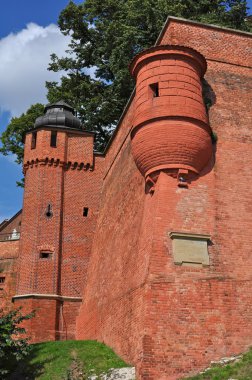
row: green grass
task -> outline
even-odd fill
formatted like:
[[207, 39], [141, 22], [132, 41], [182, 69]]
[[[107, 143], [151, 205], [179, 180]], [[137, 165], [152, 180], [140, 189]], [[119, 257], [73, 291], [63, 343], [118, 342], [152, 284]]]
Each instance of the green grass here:
[[[103, 344], [95, 341], [60, 341], [56, 342], [49, 342], [38, 344], [33, 344], [30, 355], [16, 368], [11, 368], [11, 373], [10, 380], [67, 380], [69, 371], [77, 362], [77, 367], [83, 369], [85, 374], [96, 373], [94, 374], [106, 373], [111, 368], [119, 368], [128, 366], [125, 362], [118, 357], [110, 348]], [[225, 366], [217, 366], [212, 368], [204, 374], [198, 375], [191, 377], [185, 379], [190, 380], [227, 380], [230, 378], [238, 380], [252, 380], [252, 348], [249, 352], [243, 355], [242, 359], [235, 363], [232, 363]]]
[[186, 378], [188, 380], [227, 380], [230, 378], [238, 380], [252, 380], [252, 348], [249, 352], [243, 355], [242, 359], [237, 362], [229, 364], [225, 366], [217, 366], [210, 369], [210, 370], [203, 374], [192, 377]]
[[33, 344], [30, 355], [16, 369], [12, 368], [10, 379], [13, 380], [30, 380], [34, 379], [47, 380], [62, 380], [67, 379], [68, 372], [72, 365], [77, 362], [79, 367], [83, 368], [85, 374], [95, 373], [96, 374], [105, 373], [111, 368], [116, 368], [127, 367], [128, 365], [117, 356], [110, 348], [103, 344], [95, 341], [59, 341], [57, 342], [49, 342], [37, 344]]

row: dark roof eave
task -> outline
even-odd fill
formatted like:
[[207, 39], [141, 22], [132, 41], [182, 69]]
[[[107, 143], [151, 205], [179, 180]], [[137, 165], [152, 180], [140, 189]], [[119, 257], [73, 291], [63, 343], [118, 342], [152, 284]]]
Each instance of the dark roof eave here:
[[0, 227], [0, 231], [4, 229], [6, 227], [18, 216], [22, 213], [22, 209], [20, 209], [17, 213], [12, 216], [9, 220], [5, 220], [7, 221], [3, 224], [4, 221], [3, 221], [1, 226]]
[[91, 135], [95, 137], [96, 133], [96, 132], [88, 130], [73, 128], [64, 126], [46, 125], [44, 126], [40, 126], [29, 130], [23, 133], [22, 140], [23, 144], [25, 142], [25, 138], [26, 134], [35, 132], [39, 130], [45, 129], [54, 130], [54, 129], [59, 130], [68, 131], [72, 133], [90, 135], [91, 137]]

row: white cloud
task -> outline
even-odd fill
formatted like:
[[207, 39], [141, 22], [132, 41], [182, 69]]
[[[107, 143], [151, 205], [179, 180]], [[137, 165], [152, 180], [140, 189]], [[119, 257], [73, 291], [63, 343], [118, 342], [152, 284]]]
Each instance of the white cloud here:
[[29, 23], [27, 27], [16, 34], [11, 34], [4, 38], [0, 39], [0, 111], [10, 111], [11, 116], [18, 116], [23, 112], [25, 112], [30, 105], [39, 102], [46, 103], [46, 97], [45, 80], [58, 81], [60, 77], [60, 73], [54, 73], [47, 70], [48, 64], [50, 61], [50, 54], [55, 53], [59, 56], [65, 55], [65, 51], [69, 42], [69, 38], [61, 34], [58, 27], [53, 24], [43, 27], [33, 23]]

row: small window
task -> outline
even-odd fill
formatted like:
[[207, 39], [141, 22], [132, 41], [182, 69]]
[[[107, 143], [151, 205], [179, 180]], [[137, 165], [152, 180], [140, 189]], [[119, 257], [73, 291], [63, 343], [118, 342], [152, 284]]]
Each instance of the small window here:
[[152, 92], [152, 97], [159, 97], [159, 84], [157, 83], [152, 83], [154, 84], [150, 84], [151, 94]]
[[51, 218], [53, 215], [52, 209], [52, 205], [49, 203], [47, 206], [45, 214], [47, 218]]
[[52, 253], [51, 252], [41, 251], [40, 254], [40, 258], [43, 259], [51, 259], [52, 257]]
[[32, 135], [31, 145], [31, 149], [35, 149], [36, 147], [37, 133], [38, 132], [33, 132]]
[[51, 131], [51, 137], [50, 146], [53, 147], [57, 147], [57, 131]]
[[5, 282], [5, 277], [2, 277], [1, 275], [0, 280], [0, 284], [6, 283]]
[[84, 207], [83, 210], [83, 216], [86, 217], [88, 216], [88, 211], [89, 211], [88, 207]]

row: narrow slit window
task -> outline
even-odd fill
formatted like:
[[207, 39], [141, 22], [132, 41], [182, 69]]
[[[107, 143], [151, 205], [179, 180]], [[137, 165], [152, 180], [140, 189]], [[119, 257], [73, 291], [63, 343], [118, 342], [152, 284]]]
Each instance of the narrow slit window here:
[[52, 255], [52, 253], [51, 252], [47, 252], [43, 251], [41, 252], [40, 253], [40, 258], [43, 259], [51, 259]]
[[154, 84], [150, 84], [150, 86], [151, 92], [153, 97], [159, 97], [159, 84], [157, 83], [152, 83]]
[[88, 211], [89, 211], [88, 207], [84, 207], [83, 210], [83, 216], [86, 217], [88, 216]]
[[45, 214], [47, 218], [51, 218], [53, 215], [52, 209], [52, 205], [49, 203], [47, 206]]
[[36, 147], [37, 136], [37, 132], [33, 132], [32, 135], [31, 145], [31, 149], [35, 149]]
[[57, 131], [51, 131], [51, 137], [50, 146], [53, 147], [57, 147]]
[[5, 282], [5, 277], [2, 277], [1, 275], [0, 280], [0, 284], [4, 284]]

